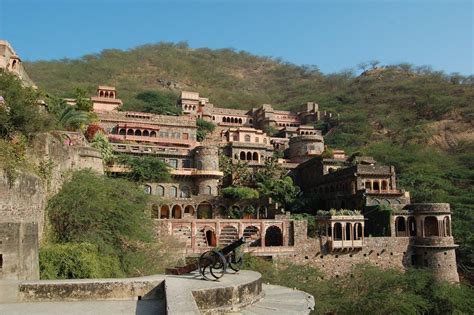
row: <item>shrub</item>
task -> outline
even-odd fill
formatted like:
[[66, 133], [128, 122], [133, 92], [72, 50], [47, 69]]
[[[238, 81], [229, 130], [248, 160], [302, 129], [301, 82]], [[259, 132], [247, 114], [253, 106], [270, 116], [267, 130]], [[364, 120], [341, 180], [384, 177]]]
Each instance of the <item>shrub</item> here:
[[139, 156], [120, 155], [117, 160], [120, 163], [130, 166], [131, 170], [127, 176], [132, 180], [138, 182], [161, 182], [169, 180], [170, 178], [169, 166], [166, 163], [155, 157], [149, 156]]
[[247, 187], [236, 187], [232, 186], [230, 187], [226, 187], [221, 190], [224, 197], [236, 200], [246, 199], [250, 199], [259, 198], [259, 193], [257, 190]]

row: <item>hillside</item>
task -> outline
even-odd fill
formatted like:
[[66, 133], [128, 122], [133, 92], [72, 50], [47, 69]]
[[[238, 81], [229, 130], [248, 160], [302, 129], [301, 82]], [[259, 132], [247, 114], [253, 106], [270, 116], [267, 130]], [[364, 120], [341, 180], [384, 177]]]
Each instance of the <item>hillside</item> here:
[[426, 67], [416, 67], [405, 64], [372, 68], [357, 76], [350, 72], [331, 74], [323, 74], [313, 67], [302, 67], [266, 57], [261, 57], [228, 49], [215, 50], [205, 49], [190, 49], [184, 44], [145, 45], [128, 51], [106, 50], [99, 54], [85, 56], [78, 60], [43, 61], [25, 64], [27, 71], [38, 86], [49, 93], [61, 96], [72, 96], [73, 88], [82, 87], [93, 93], [98, 84], [115, 85], [127, 109], [140, 109], [140, 103], [135, 97], [138, 93], [149, 90], [157, 90], [176, 97], [181, 89], [197, 91], [219, 107], [248, 108], [271, 102], [276, 108], [297, 110], [305, 101], [317, 101], [322, 109], [338, 113], [338, 118], [326, 136], [326, 142], [333, 147], [343, 148], [350, 152], [360, 151], [374, 156], [381, 162], [394, 165], [398, 170], [400, 186], [412, 192], [413, 201], [449, 202], [453, 205], [456, 239], [461, 244], [460, 257], [463, 266], [472, 267], [474, 259], [474, 184], [474, 81], [472, 76], [467, 78], [433, 71]]

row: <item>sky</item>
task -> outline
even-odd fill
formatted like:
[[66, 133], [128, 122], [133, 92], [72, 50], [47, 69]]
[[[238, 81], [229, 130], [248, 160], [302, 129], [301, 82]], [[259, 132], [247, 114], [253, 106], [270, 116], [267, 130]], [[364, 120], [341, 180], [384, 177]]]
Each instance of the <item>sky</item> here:
[[466, 75], [473, 75], [474, 63], [473, 37], [474, 1], [450, 0], [337, 0], [328, 1], [268, 0], [197, 0], [193, 1], [179, 0], [172, 1], [130, 0], [82, 0], [0, 0], [0, 39], [8, 40], [22, 59], [27, 61], [76, 58], [110, 48], [127, 49], [149, 43], [186, 41], [191, 48], [232, 48], [260, 55], [269, 56], [300, 65], [316, 65], [325, 74], [357, 68], [358, 64], [376, 59], [383, 64], [411, 63], [417, 65], [428, 65], [448, 73], [457, 72]]

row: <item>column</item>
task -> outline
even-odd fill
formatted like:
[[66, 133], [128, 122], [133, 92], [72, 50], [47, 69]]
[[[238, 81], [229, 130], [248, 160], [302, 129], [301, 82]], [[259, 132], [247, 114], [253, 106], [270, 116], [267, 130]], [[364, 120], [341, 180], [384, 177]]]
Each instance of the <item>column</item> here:
[[261, 247], [264, 248], [265, 248], [265, 237], [266, 233], [265, 226], [263, 222], [260, 223], [261, 235]]

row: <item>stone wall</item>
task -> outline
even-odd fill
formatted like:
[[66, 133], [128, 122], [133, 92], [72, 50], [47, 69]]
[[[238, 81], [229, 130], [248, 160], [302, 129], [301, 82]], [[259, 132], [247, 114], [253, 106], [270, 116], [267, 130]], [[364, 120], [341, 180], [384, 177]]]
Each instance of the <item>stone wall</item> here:
[[39, 279], [38, 244], [38, 223], [0, 223], [0, 280], [4, 279], [23, 280], [34, 280]]

